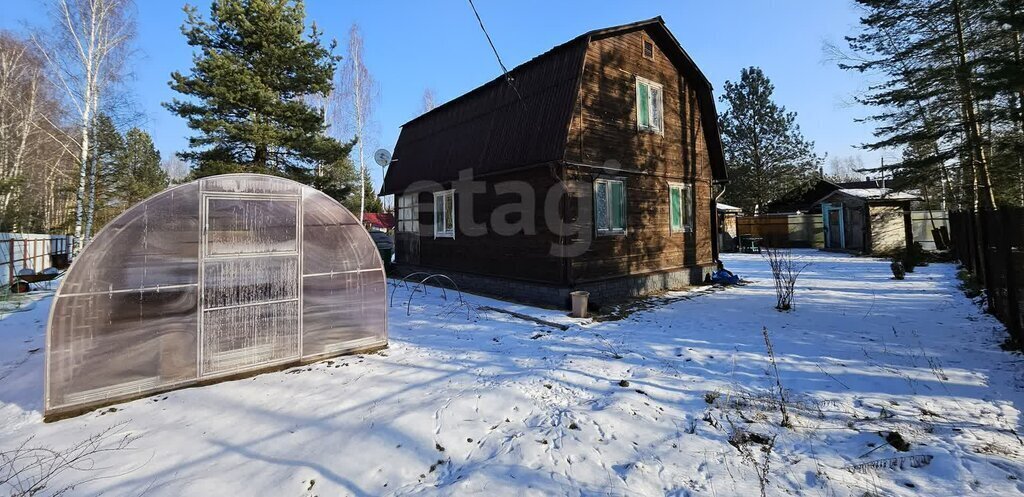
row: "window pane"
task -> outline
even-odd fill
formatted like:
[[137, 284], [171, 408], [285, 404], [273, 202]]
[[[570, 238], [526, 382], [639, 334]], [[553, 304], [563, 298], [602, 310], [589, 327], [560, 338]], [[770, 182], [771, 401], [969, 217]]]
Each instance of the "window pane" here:
[[597, 225], [597, 229], [604, 230], [609, 228], [608, 215], [608, 206], [607, 183], [603, 182], [597, 182], [595, 192], [595, 218]]
[[680, 190], [678, 187], [670, 187], [670, 225], [672, 230], [680, 230], [682, 225], [681, 217], [682, 215], [680, 207], [681, 207]]
[[646, 83], [638, 83], [638, 97], [639, 123], [640, 127], [645, 128], [650, 126], [649, 94], [649, 87]]
[[290, 252], [298, 249], [297, 213], [298, 205], [296, 200], [265, 199], [209, 198], [207, 205], [207, 253], [211, 255], [224, 255], [250, 253]]
[[654, 87], [650, 87], [651, 97], [651, 104], [650, 102], [652, 119], [651, 126], [658, 130], [662, 130], [662, 93], [660, 88]]
[[444, 218], [444, 200], [443, 196], [434, 196], [434, 216], [435, 232], [443, 232], [444, 230], [443, 224]]
[[611, 201], [613, 216], [611, 228], [616, 229], [625, 229], [625, 203], [623, 187], [623, 182], [610, 182], [611, 190]]
[[693, 226], [693, 198], [692, 187], [687, 186], [684, 190], [685, 195], [684, 198], [683, 210], [684, 214], [684, 226], [692, 230]]
[[444, 227], [446, 232], [454, 232], [454, 192], [450, 192], [445, 195], [445, 220]]

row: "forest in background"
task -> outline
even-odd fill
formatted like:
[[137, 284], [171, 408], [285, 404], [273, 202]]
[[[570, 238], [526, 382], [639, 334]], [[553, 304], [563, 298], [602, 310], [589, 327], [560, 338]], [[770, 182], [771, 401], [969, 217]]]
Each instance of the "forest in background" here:
[[[186, 6], [185, 40], [201, 55], [215, 51], [226, 56], [203, 67], [203, 57], [194, 58], [192, 71], [171, 74], [171, 86], [184, 97], [164, 105], [187, 120], [194, 133], [188, 150], [162, 156], [145, 129], [146, 118], [133, 102], [131, 66], [140, 56], [135, 46], [137, 9], [133, 0], [47, 0], [46, 23], [22, 31], [0, 30], [0, 231], [73, 234], [80, 247], [122, 211], [171, 184], [221, 172], [257, 172], [288, 177], [328, 192], [354, 212], [378, 212], [384, 209], [362, 158], [371, 139], [368, 128], [380, 90], [361, 60], [363, 39], [357, 26], [351, 26], [345, 58], [335, 54], [336, 42], [320, 43], [323, 34], [307, 23], [303, 2], [286, 0], [263, 1], [227, 0], [213, 4], [207, 22], [195, 8]], [[258, 44], [279, 47], [287, 55], [270, 61], [265, 54], [248, 54], [241, 51]], [[262, 56], [266, 71], [246, 71], [252, 56]], [[227, 49], [212, 44], [236, 37], [249, 41]], [[225, 71], [203, 71], [231, 59], [237, 64]], [[202, 123], [189, 116], [210, 115], [214, 108], [221, 114]], [[274, 21], [255, 26], [244, 21], [251, 16]], [[234, 93], [226, 99], [216, 100], [226, 89]], [[232, 121], [229, 117], [241, 114], [252, 116]], [[248, 76], [243, 85], [231, 77]], [[234, 164], [224, 170], [225, 156]]]

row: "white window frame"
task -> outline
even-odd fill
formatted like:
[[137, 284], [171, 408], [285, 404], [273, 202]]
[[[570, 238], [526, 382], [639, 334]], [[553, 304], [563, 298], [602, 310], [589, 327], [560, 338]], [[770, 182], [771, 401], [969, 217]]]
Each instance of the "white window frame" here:
[[418, 194], [414, 193], [413, 194], [399, 195], [396, 211], [396, 228], [398, 232], [419, 234], [419, 198]]
[[[455, 238], [455, 189], [433, 192], [433, 214], [434, 238]], [[452, 208], [451, 219], [453, 224], [450, 228], [446, 226], [439, 228], [437, 220], [438, 220], [439, 205], [442, 222], [447, 219], [445, 208], [445, 197], [449, 196], [452, 198], [451, 204]]]
[[[692, 233], [694, 230], [694, 220], [695, 210], [693, 206], [694, 202], [693, 195], [694, 189], [692, 184], [675, 182], [669, 182], [668, 196], [669, 216], [668, 222], [669, 222], [670, 233]], [[680, 211], [679, 216], [681, 221], [679, 229], [672, 226], [672, 212], [671, 195], [673, 190], [680, 190]], [[684, 223], [684, 213], [688, 214], [685, 218]]]
[[[664, 104], [665, 95], [663, 85], [637, 75], [635, 85], [635, 100], [637, 125], [638, 131], [658, 134], [663, 136], [665, 123]], [[655, 108], [650, 88], [657, 88], [661, 96], [657, 103], [657, 112], [661, 115], [660, 127], [657, 127], [652, 124], [645, 126], [642, 124], [640, 99], [641, 89], [641, 84], [647, 85], [648, 99], [648, 123], [655, 123]]]
[[[595, 231], [597, 235], [625, 235], [628, 230], [628, 204], [627, 197], [626, 182], [624, 178], [616, 177], [612, 178], [598, 178], [593, 181], [593, 191], [594, 207], [593, 211]], [[598, 200], [597, 192], [599, 184], [606, 184], [606, 194], [605, 198], [606, 206], [605, 213], [611, 217], [613, 207], [612, 203], [611, 186], [614, 182], [622, 185], [623, 218], [623, 226], [620, 228], [600, 228], [597, 217], [598, 211], [596, 204]], [[610, 227], [612, 218], [608, 218], [608, 224]]]

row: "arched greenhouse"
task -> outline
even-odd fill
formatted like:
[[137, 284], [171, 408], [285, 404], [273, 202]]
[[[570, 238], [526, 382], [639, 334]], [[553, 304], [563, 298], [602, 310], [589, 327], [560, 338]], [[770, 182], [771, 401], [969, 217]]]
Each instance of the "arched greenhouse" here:
[[382, 262], [368, 233], [347, 209], [317, 190], [286, 179], [254, 174], [232, 174], [205, 178], [166, 190], [135, 206], [107, 225], [77, 257], [55, 295], [47, 332], [45, 398], [45, 414], [48, 419], [160, 391], [321, 359], [329, 356], [376, 349], [387, 345], [385, 276]]

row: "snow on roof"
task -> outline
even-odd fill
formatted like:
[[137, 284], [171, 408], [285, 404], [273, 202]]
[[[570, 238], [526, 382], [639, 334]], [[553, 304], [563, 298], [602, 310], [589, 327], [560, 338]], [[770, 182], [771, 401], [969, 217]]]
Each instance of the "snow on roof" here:
[[722, 203], [716, 203], [717, 209], [717, 210], [722, 211], [733, 211], [738, 212], [742, 210], [742, 209], [737, 207]]
[[844, 188], [837, 191], [852, 196], [868, 200], [918, 200], [919, 196], [910, 192], [902, 192], [894, 191], [889, 188]]

